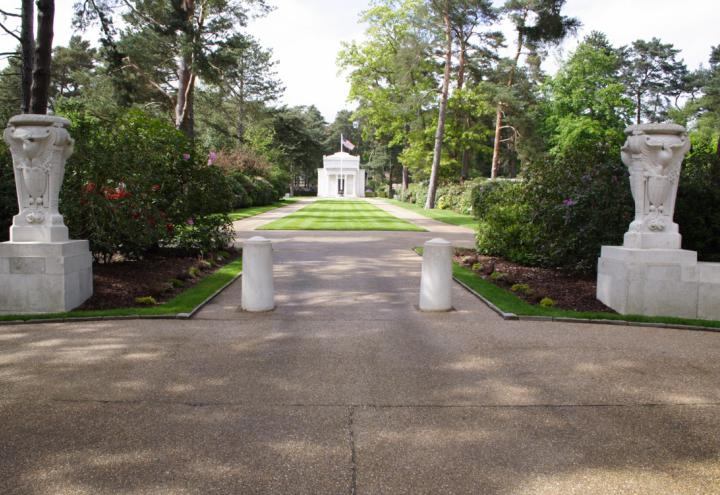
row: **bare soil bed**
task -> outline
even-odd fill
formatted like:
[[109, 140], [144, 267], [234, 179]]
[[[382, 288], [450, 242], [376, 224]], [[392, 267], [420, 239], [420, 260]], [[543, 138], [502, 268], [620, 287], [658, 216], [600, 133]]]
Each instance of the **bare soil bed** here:
[[[216, 257], [209, 263], [196, 257], [156, 254], [140, 260], [126, 261], [115, 261], [111, 263], [93, 263], [93, 270], [94, 295], [77, 309], [84, 310], [97, 310], [132, 307], [137, 307], [136, 298], [151, 296], [159, 303], [168, 301], [181, 292], [197, 284], [200, 280], [238, 257], [239, 253], [235, 251], [228, 251], [229, 257]], [[191, 275], [191, 270], [195, 275]]]
[[577, 311], [600, 312], [615, 312], [596, 299], [596, 280], [586, 276], [582, 276], [554, 269], [531, 267], [524, 266], [496, 257], [479, 255], [471, 249], [457, 249], [455, 255], [454, 260], [465, 268], [472, 269], [488, 281], [508, 290], [517, 284], [526, 284], [530, 290], [519, 290], [513, 291], [517, 296], [531, 304], [538, 304], [542, 299], [547, 297], [553, 300], [556, 308]]

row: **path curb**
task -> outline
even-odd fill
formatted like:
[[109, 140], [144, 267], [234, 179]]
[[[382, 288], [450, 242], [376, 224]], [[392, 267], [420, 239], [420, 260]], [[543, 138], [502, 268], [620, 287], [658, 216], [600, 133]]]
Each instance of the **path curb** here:
[[5, 326], [35, 324], [66, 323], [109, 321], [134, 320], [187, 320], [191, 319], [201, 310], [231, 285], [237, 281], [242, 275], [242, 271], [237, 274], [229, 281], [200, 303], [189, 313], [173, 313], [165, 315], [133, 315], [111, 316], [83, 317], [51, 318], [45, 319], [39, 318], [35, 319], [21, 320], [0, 321], [0, 326]]
[[563, 317], [527, 316], [504, 312], [494, 304], [482, 295], [454, 276], [454, 280], [465, 289], [483, 302], [492, 310], [505, 320], [569, 323], [575, 323], [605, 325], [624, 326], [647, 328], [649, 327], [682, 330], [698, 331], [720, 333], [720, 328], [713, 327], [689, 325], [662, 323], [642, 322], [636, 322], [624, 320], [611, 320], [580, 318]]

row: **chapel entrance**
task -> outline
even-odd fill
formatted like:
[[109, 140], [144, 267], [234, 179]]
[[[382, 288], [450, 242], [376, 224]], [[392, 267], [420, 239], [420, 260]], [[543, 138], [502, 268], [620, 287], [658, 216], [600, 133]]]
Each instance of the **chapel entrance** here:
[[338, 191], [337, 189], [338, 196], [342, 197], [344, 196], [345, 186], [345, 179], [343, 178], [338, 178], [337, 181], [338, 187]]

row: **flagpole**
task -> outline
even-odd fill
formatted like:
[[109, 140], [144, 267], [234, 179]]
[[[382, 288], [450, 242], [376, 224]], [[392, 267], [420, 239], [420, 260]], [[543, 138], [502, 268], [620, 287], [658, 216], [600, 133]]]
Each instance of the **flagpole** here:
[[343, 172], [343, 146], [344, 142], [343, 135], [341, 132], [340, 141], [340, 177], [342, 189], [342, 194], [344, 198], [345, 192], [345, 184]]

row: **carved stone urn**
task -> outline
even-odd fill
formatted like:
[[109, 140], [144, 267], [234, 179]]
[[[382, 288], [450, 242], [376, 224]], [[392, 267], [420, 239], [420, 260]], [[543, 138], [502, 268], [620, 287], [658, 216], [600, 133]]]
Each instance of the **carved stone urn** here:
[[66, 161], [72, 153], [74, 142], [68, 131], [70, 123], [67, 119], [46, 115], [25, 114], [12, 117], [3, 135], [12, 154], [19, 213], [13, 217], [9, 242], [0, 243], [0, 285], [4, 288], [0, 293], [0, 314], [60, 312], [68, 311], [82, 304], [93, 293], [92, 258], [87, 240], [70, 240], [61, 214], [58, 208]]
[[624, 247], [645, 249], [649, 248], [680, 249], [681, 241], [678, 226], [673, 220], [674, 211], [682, 161], [691, 144], [684, 128], [676, 124], [663, 123], [661, 124], [644, 124], [631, 126], [626, 129], [627, 140], [621, 151], [622, 162], [629, 168], [631, 189], [635, 205], [635, 217], [624, 237]]
[[25, 114], [12, 117], [4, 133], [4, 138], [12, 153], [19, 210], [19, 214], [14, 217], [10, 233], [10, 242], [59, 242], [68, 240], [68, 231], [58, 210], [59, 195], [64, 175], [66, 159], [72, 154], [74, 142], [67, 130], [70, 124], [67, 119], [46, 115]]
[[623, 246], [602, 246], [597, 275], [597, 298], [609, 307], [622, 314], [634, 314], [720, 320], [720, 263], [708, 263], [698, 262], [697, 252], [681, 249], [681, 235], [673, 217], [682, 161], [691, 144], [683, 127], [672, 123], [636, 125], [626, 128], [627, 140], [621, 151], [622, 160], [629, 168], [631, 189], [635, 204], [635, 217], [625, 235]]

